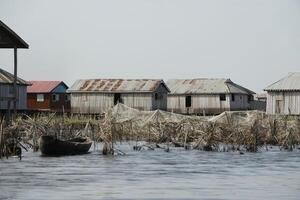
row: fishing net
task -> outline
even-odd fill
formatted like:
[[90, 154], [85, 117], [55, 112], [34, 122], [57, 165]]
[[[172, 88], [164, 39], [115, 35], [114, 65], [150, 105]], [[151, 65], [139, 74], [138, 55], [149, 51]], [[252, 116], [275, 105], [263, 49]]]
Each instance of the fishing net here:
[[106, 127], [100, 134], [100, 138], [105, 138], [104, 140], [109, 141], [140, 140], [158, 143], [171, 143], [176, 146], [181, 146], [186, 148], [190, 148], [208, 150], [226, 151], [229, 149], [237, 150], [242, 148], [251, 151], [257, 151], [257, 148], [266, 144], [278, 144], [286, 148], [299, 143], [300, 139], [299, 135], [300, 129], [299, 116], [288, 117], [280, 116], [270, 116], [261, 111], [228, 111], [216, 116], [207, 117], [184, 115], [159, 110], [151, 111], [142, 111], [131, 108], [123, 104], [118, 104], [106, 113], [105, 117], [101, 120], [100, 127]]

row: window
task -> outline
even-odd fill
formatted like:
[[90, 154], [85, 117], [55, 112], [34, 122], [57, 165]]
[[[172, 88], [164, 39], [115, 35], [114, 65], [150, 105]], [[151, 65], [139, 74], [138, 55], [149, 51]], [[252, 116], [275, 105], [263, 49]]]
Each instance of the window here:
[[55, 102], [59, 101], [59, 94], [52, 94], [52, 101]]
[[248, 95], [248, 102], [253, 101], [253, 95]]
[[44, 102], [44, 94], [37, 94], [36, 98], [37, 97], [36, 101], [37, 99], [37, 102]]
[[191, 107], [191, 96], [186, 96], [185, 100], [185, 104], [187, 108]]
[[224, 94], [220, 94], [220, 101], [226, 101], [226, 95]]
[[118, 103], [123, 103], [123, 101], [121, 97], [121, 94], [119, 93], [115, 93], [114, 96], [114, 105], [116, 105]]
[[66, 102], [70, 101], [70, 94], [65, 94], [64, 98], [65, 96], [65, 100]]
[[235, 95], [233, 93], [231, 96], [232, 101], [234, 102], [235, 100]]

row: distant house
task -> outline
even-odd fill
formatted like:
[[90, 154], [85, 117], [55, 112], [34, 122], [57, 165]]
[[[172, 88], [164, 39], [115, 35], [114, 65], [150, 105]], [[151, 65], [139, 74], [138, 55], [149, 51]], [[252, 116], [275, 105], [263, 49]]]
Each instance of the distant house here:
[[70, 110], [70, 96], [65, 91], [69, 88], [68, 87], [64, 82], [60, 81], [30, 81], [31, 87], [30, 85], [27, 89], [27, 105], [29, 110], [49, 111], [58, 112], [69, 112]]
[[124, 104], [130, 107], [142, 110], [153, 110], [157, 109], [166, 110], [167, 108], [167, 94], [169, 91], [163, 80], [158, 79], [152, 80], [154, 79], [90, 79], [86, 80], [77, 80], [73, 85], [68, 91], [71, 95], [71, 113], [102, 113], [106, 111], [113, 106], [119, 102]]
[[254, 100], [265, 102], [267, 101], [267, 93], [258, 93], [254, 95]]
[[218, 114], [224, 111], [241, 110], [245, 110], [250, 109], [250, 101], [252, 101], [254, 92], [239, 85], [233, 82], [229, 79], [212, 79], [200, 78], [198, 79], [172, 79], [167, 81], [167, 86], [171, 91], [168, 95], [168, 110], [172, 112], [180, 113], [185, 114], [198, 114], [202, 115], [211, 114]]
[[[4, 112], [8, 110], [8, 108], [13, 109], [14, 91], [13, 82], [14, 84], [14, 75], [2, 69], [0, 69], [0, 108], [1, 112]], [[27, 82], [19, 78], [17, 78], [17, 97], [16, 106], [17, 110], [26, 110], [27, 106], [26, 101], [27, 103], [27, 98], [26, 88], [29, 84]]]
[[300, 113], [300, 72], [294, 72], [274, 83], [268, 86], [265, 90], [266, 92], [267, 90], [267, 107], [266, 112], [269, 114], [274, 114], [295, 115], [299, 115]]
[[250, 106], [251, 110], [257, 110], [266, 111], [266, 105], [267, 97], [267, 93], [258, 93], [254, 95], [254, 100], [250, 102]]

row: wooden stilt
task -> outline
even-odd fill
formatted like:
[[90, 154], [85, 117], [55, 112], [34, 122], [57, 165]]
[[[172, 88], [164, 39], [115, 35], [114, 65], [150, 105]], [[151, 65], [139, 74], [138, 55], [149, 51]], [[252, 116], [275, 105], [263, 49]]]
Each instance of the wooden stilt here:
[[14, 118], [16, 117], [17, 111], [17, 49], [15, 46], [14, 51], [14, 80], [13, 87], [14, 97], [13, 104]]

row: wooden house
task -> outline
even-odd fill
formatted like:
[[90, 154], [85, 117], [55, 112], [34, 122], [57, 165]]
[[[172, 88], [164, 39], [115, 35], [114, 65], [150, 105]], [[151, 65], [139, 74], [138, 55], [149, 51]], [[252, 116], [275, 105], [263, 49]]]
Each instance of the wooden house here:
[[252, 101], [254, 92], [243, 87], [233, 82], [229, 79], [212, 79], [200, 78], [198, 79], [172, 79], [167, 81], [167, 85], [171, 92], [168, 95], [168, 111], [173, 112], [184, 114], [194, 114], [205, 115], [218, 114], [224, 111], [241, 110], [245, 110], [250, 109], [250, 101]]
[[[10, 110], [7, 108], [13, 109], [13, 102], [12, 104], [14, 97], [14, 75], [2, 69], [0, 69], [0, 109], [3, 114], [5, 111]], [[28, 85], [28, 83], [20, 78], [17, 78], [17, 93], [16, 98], [17, 96], [16, 103], [16, 109], [19, 110], [26, 110], [27, 108], [27, 97], [26, 88]]]
[[118, 103], [122, 103], [130, 107], [142, 110], [153, 110], [157, 109], [166, 110], [167, 108], [167, 93], [170, 91], [163, 81], [158, 79], [152, 80], [154, 79], [90, 79], [86, 80], [77, 80], [73, 85], [68, 91], [71, 96], [71, 113], [102, 113], [106, 111]]
[[29, 81], [31, 85], [27, 89], [27, 105], [29, 110], [38, 111], [64, 112], [69, 112], [70, 110], [70, 98], [69, 94], [65, 93], [68, 88], [68, 87], [64, 82], [60, 81]]
[[[16, 115], [18, 109], [22, 109], [26, 107], [27, 106], [23, 107], [23, 101], [21, 104], [18, 94], [19, 96], [19, 91], [20, 85], [18, 85], [18, 79], [17, 74], [18, 70], [17, 63], [17, 50], [18, 48], [27, 49], [29, 48], [29, 45], [19, 36], [11, 29], [4, 23], [0, 20], [0, 48], [9, 49], [13, 49], [14, 55], [14, 60], [13, 64], [14, 68], [13, 73], [13, 89], [10, 90], [10, 97], [8, 100], [6, 97], [4, 104], [12, 104], [13, 106], [14, 114]], [[10, 117], [10, 112], [11, 106], [6, 106], [7, 108], [8, 120]]]
[[267, 114], [272, 114], [295, 115], [299, 115], [300, 113], [300, 72], [294, 72], [274, 83], [268, 86], [265, 90], [266, 92], [267, 90], [267, 108], [266, 110]]

